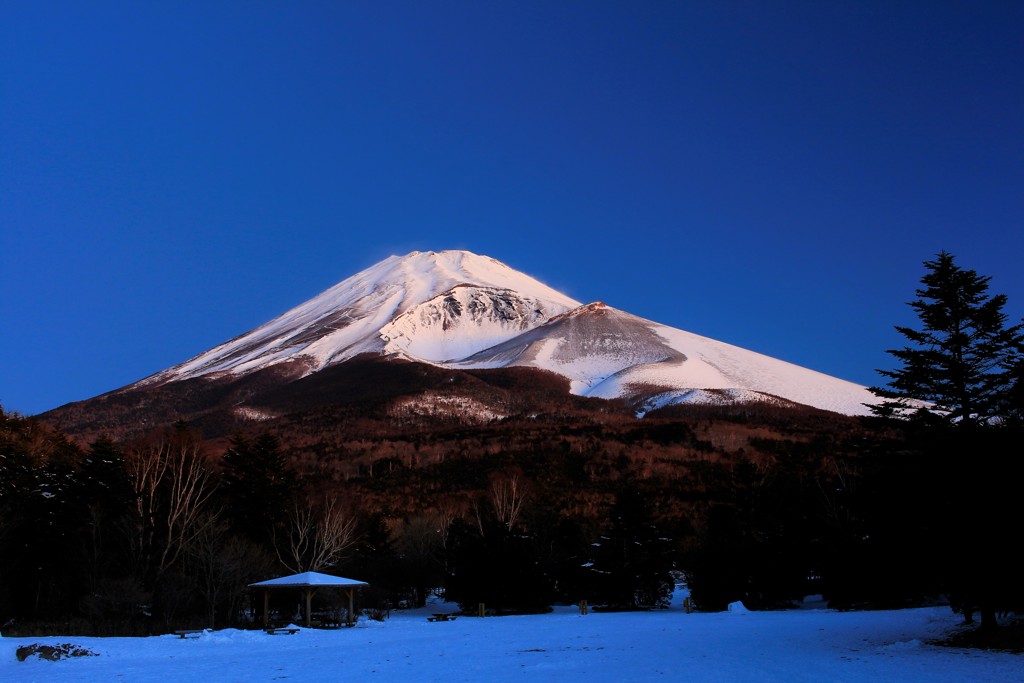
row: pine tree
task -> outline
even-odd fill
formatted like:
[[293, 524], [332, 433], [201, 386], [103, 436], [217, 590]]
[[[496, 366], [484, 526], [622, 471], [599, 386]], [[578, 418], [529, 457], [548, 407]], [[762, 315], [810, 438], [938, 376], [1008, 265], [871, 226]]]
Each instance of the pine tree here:
[[903, 364], [899, 369], [877, 371], [889, 380], [886, 387], [875, 387], [870, 390], [885, 401], [879, 406], [869, 406], [875, 414], [884, 417], [906, 417], [914, 415], [942, 420], [966, 428], [991, 423], [1003, 418], [1024, 343], [1024, 323], [1007, 327], [1007, 315], [1002, 311], [1008, 299], [1004, 294], [989, 296], [989, 278], [957, 265], [952, 255], [944, 251], [924, 264], [928, 271], [921, 279], [922, 287], [916, 290], [917, 299], [909, 303], [920, 319], [921, 329], [895, 327], [911, 344], [888, 352]]
[[223, 458], [224, 474], [224, 487], [229, 503], [229, 511], [235, 520], [236, 528], [251, 540], [260, 543], [269, 543], [272, 527], [284, 519], [290, 503], [298, 488], [298, 480], [282, 452], [279, 440], [273, 434], [265, 433], [252, 440], [243, 435], [236, 435]]
[[989, 278], [958, 266], [950, 253], [942, 252], [924, 264], [928, 272], [922, 277], [917, 299], [909, 304], [919, 316], [921, 328], [896, 327], [912, 344], [889, 352], [903, 364], [899, 369], [878, 371], [889, 380], [887, 387], [871, 389], [885, 401], [872, 409], [879, 416], [918, 417], [923, 429], [913, 430], [914, 440], [936, 472], [936, 504], [931, 512], [953, 551], [945, 565], [946, 583], [953, 606], [964, 614], [965, 622], [971, 623], [974, 610], [981, 614], [981, 630], [995, 629], [997, 610], [1016, 610], [1024, 601], [1017, 579], [1021, 565], [1009, 551], [1016, 537], [1009, 530], [1018, 528], [1024, 515], [1015, 492], [1023, 464], [1015, 455], [1020, 454], [1021, 432], [1017, 426], [1021, 404], [1021, 379], [1024, 374], [1024, 323], [1007, 327], [1006, 295], [989, 295]]

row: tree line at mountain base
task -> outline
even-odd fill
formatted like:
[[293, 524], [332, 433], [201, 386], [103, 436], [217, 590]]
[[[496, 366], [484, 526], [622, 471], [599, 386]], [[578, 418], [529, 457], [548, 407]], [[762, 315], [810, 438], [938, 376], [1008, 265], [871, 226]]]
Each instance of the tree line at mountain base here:
[[[1016, 580], [1023, 568], [1012, 548], [1024, 517], [1014, 495], [1022, 474], [1016, 450], [1022, 436], [1016, 428], [986, 431], [969, 439], [882, 420], [838, 420], [845, 427], [824, 432], [778, 427], [778, 413], [759, 422], [749, 410], [743, 416], [654, 418], [575, 452], [560, 445], [575, 428], [552, 429], [550, 443], [535, 441], [529, 458], [512, 441], [504, 453], [470, 453], [421, 467], [377, 468], [373, 474], [338, 481], [320, 469], [303, 467], [271, 433], [238, 436], [218, 455], [183, 423], [124, 444], [100, 438], [84, 449], [42, 422], [0, 413], [0, 619], [6, 634], [70, 633], [143, 635], [185, 627], [254, 626], [249, 583], [307, 569], [349, 576], [372, 584], [360, 599], [364, 609], [422, 605], [433, 591], [473, 612], [481, 602], [497, 613], [535, 612], [584, 600], [597, 609], [651, 609], [666, 605], [676, 577], [685, 576], [697, 609], [714, 611], [740, 599], [751, 609], [784, 609], [815, 593], [839, 609], [888, 608], [945, 602], [968, 616], [982, 609], [1018, 610], [1023, 598]], [[694, 447], [696, 433], [712, 424], [748, 432], [744, 449]], [[652, 471], [644, 452], [677, 452], [679, 467]]]

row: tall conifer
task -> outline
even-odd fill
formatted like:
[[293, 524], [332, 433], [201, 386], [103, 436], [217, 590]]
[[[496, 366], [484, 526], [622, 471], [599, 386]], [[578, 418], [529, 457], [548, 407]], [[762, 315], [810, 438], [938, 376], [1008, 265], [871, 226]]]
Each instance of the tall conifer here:
[[1007, 315], [1002, 311], [1008, 299], [1004, 294], [988, 295], [990, 278], [956, 265], [953, 255], [943, 251], [933, 260], [924, 263], [927, 270], [916, 293], [918, 298], [910, 303], [921, 323], [920, 329], [900, 326], [895, 327], [910, 343], [902, 348], [889, 351], [902, 365], [895, 370], [878, 370], [888, 380], [887, 387], [873, 387], [871, 391], [886, 400], [879, 406], [870, 406], [876, 415], [903, 417], [914, 415], [938, 417], [951, 424], [967, 427], [990, 423], [1003, 417], [1024, 341], [1024, 323], [1007, 327]]

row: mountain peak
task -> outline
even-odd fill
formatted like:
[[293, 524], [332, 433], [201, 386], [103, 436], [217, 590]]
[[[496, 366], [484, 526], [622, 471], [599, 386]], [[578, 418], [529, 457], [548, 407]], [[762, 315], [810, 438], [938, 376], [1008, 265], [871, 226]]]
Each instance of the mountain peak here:
[[[578, 302], [495, 259], [463, 250], [415, 251], [403, 256], [392, 256], [352, 276], [262, 326], [141, 382], [146, 384], [227, 373], [241, 374], [281, 363], [301, 363], [305, 374], [349, 359], [362, 353], [401, 354], [417, 360], [438, 361], [464, 356], [515, 335], [558, 314], [579, 306]], [[478, 325], [454, 325], [464, 310]], [[435, 316], [442, 324], [436, 328], [428, 323]], [[490, 307], [491, 315], [482, 313]]]
[[227, 378], [278, 365], [288, 378], [307, 375], [366, 353], [459, 369], [480, 369], [515, 366], [543, 369], [569, 379], [572, 393], [586, 396], [627, 399], [641, 411], [680, 402], [784, 400], [847, 414], [866, 414], [865, 404], [876, 400], [865, 388], [794, 365], [641, 318], [596, 301], [584, 305], [493, 258], [462, 250], [414, 252], [390, 257], [350, 277], [268, 323], [132, 386], [150, 385], [200, 377]]

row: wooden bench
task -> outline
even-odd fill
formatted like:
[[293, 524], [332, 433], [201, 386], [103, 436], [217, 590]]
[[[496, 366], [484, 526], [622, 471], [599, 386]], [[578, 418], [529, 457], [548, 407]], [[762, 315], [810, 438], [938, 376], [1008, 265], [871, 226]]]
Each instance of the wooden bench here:
[[289, 635], [297, 633], [301, 629], [297, 628], [288, 628], [281, 627], [277, 628], [266, 628], [265, 631], [269, 634], [273, 635], [284, 634], [289, 634]]
[[432, 622], [447, 621], [453, 621], [456, 619], [456, 615], [449, 613], [435, 613], [430, 617], [428, 617], [428, 621]]
[[204, 632], [204, 629], [183, 629], [181, 630], [175, 630], [174, 633], [183, 639], [192, 636], [196, 636], [196, 637]]

